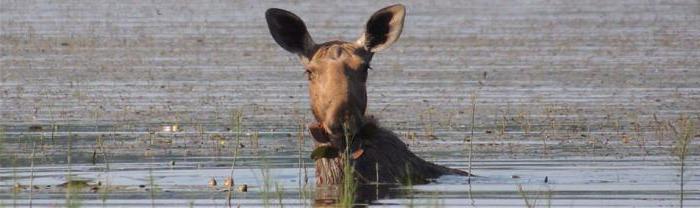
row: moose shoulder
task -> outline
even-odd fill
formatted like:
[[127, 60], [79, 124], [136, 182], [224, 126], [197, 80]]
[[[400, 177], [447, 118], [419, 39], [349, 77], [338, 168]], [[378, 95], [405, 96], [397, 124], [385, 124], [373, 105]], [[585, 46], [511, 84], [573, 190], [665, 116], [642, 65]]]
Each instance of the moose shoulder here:
[[274, 8], [267, 10], [266, 18], [271, 35], [278, 44], [287, 51], [298, 55], [309, 79], [309, 92], [312, 112], [317, 122], [308, 126], [314, 141], [316, 149], [312, 154], [316, 164], [317, 184], [340, 184], [344, 175], [342, 166], [347, 162], [354, 168], [354, 177], [361, 182], [404, 183], [410, 181], [414, 183], [422, 183], [445, 174], [470, 175], [463, 171], [445, 167], [428, 162], [418, 157], [392, 132], [379, 126], [377, 122], [365, 115], [367, 104], [366, 84], [368, 71], [374, 53], [379, 52], [396, 42], [401, 34], [406, 13], [404, 5], [393, 5], [376, 11], [368, 20], [361, 36], [354, 42], [332, 41], [318, 44], [313, 40], [301, 18], [291, 12]]

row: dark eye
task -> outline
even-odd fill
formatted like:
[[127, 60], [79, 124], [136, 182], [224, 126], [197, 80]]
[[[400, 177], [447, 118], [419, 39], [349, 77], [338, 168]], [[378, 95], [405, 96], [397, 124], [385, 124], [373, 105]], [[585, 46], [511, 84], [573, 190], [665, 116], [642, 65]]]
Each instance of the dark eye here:
[[307, 68], [304, 73], [307, 78], [309, 81], [311, 80], [313, 76], [312, 71]]
[[366, 82], [368, 74], [368, 69], [370, 69], [372, 68], [368, 65], [363, 65], [362, 68], [362, 72], [360, 74], [360, 79], [363, 81], [361, 82]]
[[368, 72], [367, 71], [372, 69], [372, 67], [368, 64], [363, 64], [362, 67], [364, 72]]

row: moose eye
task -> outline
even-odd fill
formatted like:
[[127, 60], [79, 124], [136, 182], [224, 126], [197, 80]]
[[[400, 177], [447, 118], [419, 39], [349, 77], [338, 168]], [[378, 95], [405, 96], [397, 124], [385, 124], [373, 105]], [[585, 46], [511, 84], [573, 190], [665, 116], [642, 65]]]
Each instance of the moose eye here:
[[362, 72], [360, 74], [360, 79], [362, 82], [366, 82], [368, 74], [368, 70], [371, 69], [373, 69], [368, 65], [363, 65], [361, 69], [362, 69]]
[[368, 71], [374, 69], [368, 64], [364, 65], [363, 65], [362, 69], [364, 70], [361, 70], [365, 73], [368, 73]]
[[313, 75], [312, 71], [307, 68], [304, 73], [308, 80], [310, 81], [312, 79]]
[[369, 72], [367, 71], [372, 69], [372, 67], [367, 63], [363, 64], [362, 64], [360, 68], [361, 68], [363, 72]]

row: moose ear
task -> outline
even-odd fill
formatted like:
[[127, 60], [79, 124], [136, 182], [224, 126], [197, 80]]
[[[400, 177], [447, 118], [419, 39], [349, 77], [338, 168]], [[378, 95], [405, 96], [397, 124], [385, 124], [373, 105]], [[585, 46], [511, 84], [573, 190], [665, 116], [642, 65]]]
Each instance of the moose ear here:
[[266, 19], [270, 32], [274, 39], [281, 47], [290, 52], [297, 54], [306, 58], [309, 58], [315, 44], [311, 38], [302, 19], [290, 12], [285, 10], [275, 8], [271, 8], [266, 11]]
[[357, 44], [364, 46], [369, 52], [378, 52], [388, 47], [398, 39], [402, 31], [405, 14], [405, 7], [400, 4], [390, 6], [386, 7], [374, 13], [367, 22], [364, 34], [357, 40]]

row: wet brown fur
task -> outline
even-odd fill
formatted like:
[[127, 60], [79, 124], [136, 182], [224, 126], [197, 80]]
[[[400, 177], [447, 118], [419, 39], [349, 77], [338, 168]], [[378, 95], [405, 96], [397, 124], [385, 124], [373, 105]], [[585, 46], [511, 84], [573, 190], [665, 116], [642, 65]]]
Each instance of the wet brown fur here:
[[344, 122], [347, 122], [353, 134], [362, 124], [362, 119], [365, 113], [367, 104], [366, 91], [366, 83], [369, 64], [372, 54], [357, 44], [353, 43], [338, 41], [332, 41], [319, 45], [311, 59], [303, 63], [305, 67], [309, 83], [309, 92], [311, 103], [311, 108], [314, 116], [335, 143], [341, 147]]
[[[363, 35], [355, 42], [331, 41], [315, 45], [301, 19], [292, 13], [281, 9], [270, 9], [265, 13], [271, 33], [276, 42], [287, 51], [297, 54], [305, 68], [309, 82], [309, 91], [312, 112], [317, 122], [308, 126], [317, 147], [330, 145], [332, 149], [350, 151], [345, 154], [332, 154], [335, 156], [321, 157], [316, 160], [317, 184], [340, 184], [344, 175], [342, 169], [345, 159], [352, 153], [352, 164], [356, 172], [355, 176], [363, 182], [379, 181], [388, 183], [403, 182], [421, 183], [444, 174], [469, 175], [466, 172], [437, 165], [426, 161], [413, 154], [403, 142], [392, 132], [379, 126], [374, 118], [365, 116], [367, 105], [366, 85], [369, 66], [374, 53], [383, 50], [397, 40], [402, 30], [405, 8], [401, 5], [394, 5], [378, 10], [368, 21]], [[345, 144], [345, 135], [349, 135], [349, 144]]]

